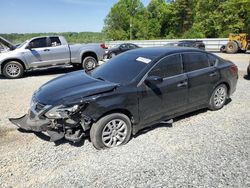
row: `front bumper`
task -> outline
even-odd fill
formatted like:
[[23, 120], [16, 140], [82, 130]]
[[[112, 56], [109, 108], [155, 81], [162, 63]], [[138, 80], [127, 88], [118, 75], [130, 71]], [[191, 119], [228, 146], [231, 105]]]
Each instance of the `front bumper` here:
[[47, 119], [43, 119], [45, 120], [34, 118], [36, 119], [30, 119], [29, 115], [27, 114], [19, 118], [10, 118], [9, 120], [15, 125], [22, 129], [27, 131], [31, 131], [38, 132], [47, 131], [51, 129], [50, 127], [51, 121]]

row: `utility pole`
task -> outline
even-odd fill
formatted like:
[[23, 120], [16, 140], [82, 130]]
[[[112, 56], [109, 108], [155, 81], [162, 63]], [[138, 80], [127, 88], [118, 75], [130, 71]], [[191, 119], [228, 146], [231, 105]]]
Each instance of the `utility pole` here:
[[130, 17], [130, 40], [134, 39], [133, 38], [132, 28], [134, 26], [132, 25], [133, 23], [132, 24], [133, 20], [131, 19], [133, 19], [131, 15]]

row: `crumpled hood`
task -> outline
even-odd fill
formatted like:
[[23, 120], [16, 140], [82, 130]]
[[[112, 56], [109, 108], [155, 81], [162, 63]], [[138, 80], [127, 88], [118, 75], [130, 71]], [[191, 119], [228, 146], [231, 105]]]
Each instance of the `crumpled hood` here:
[[38, 89], [39, 90], [35, 93], [35, 97], [40, 103], [48, 105], [55, 105], [62, 104], [62, 101], [66, 101], [67, 103], [67, 99], [82, 99], [89, 96], [110, 91], [114, 89], [118, 84], [106, 81], [99, 80], [92, 77], [88, 75], [83, 71], [81, 70], [82, 71], [78, 71], [67, 74], [54, 79], [48, 82]]

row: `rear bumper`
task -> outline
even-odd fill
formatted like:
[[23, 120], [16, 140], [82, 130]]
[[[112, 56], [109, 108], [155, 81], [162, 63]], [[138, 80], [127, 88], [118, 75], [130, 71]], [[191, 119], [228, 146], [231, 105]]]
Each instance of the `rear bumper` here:
[[25, 115], [19, 118], [10, 118], [9, 120], [15, 125], [22, 129], [27, 130], [25, 131], [30, 131], [39, 132], [46, 131], [50, 130], [51, 121], [47, 119], [43, 119], [45, 120], [34, 118], [36, 119], [30, 119], [28, 114]]

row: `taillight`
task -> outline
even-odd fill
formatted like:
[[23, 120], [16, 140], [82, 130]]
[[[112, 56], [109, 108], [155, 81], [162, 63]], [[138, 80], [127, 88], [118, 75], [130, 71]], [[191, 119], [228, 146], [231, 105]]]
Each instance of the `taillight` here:
[[106, 49], [107, 49], [107, 48], [104, 43], [101, 43], [100, 46], [101, 48]]
[[230, 68], [231, 72], [234, 74], [238, 74], [238, 67], [236, 65], [232, 65]]

